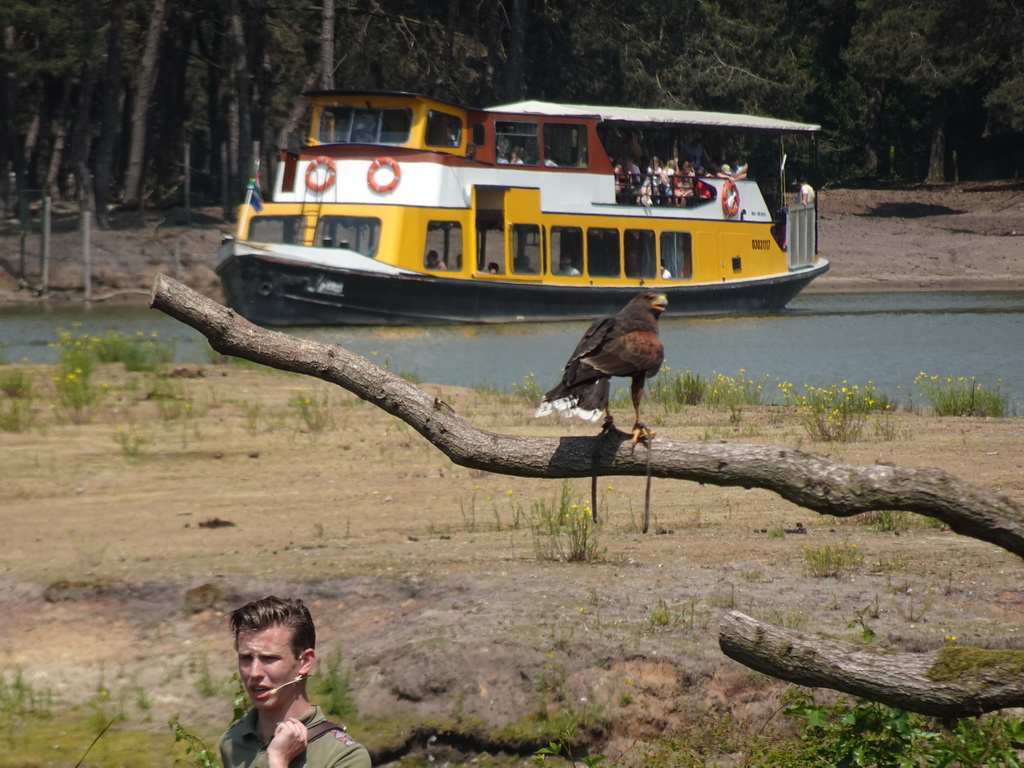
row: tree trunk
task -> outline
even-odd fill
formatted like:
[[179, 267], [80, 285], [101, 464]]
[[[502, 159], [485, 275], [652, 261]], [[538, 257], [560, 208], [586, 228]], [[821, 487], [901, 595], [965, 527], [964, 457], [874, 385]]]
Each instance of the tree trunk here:
[[525, 0], [511, 0], [509, 13], [510, 17], [509, 41], [504, 71], [502, 75], [501, 102], [514, 102], [520, 100], [525, 66], [526, 8]]
[[[309, 101], [298, 94], [293, 100], [292, 107], [280, 130], [275, 138], [275, 146], [280, 150], [289, 149], [292, 135], [297, 131], [302, 130], [303, 120], [309, 109]], [[319, 72], [313, 71], [308, 74], [301, 90], [305, 92], [313, 88]]]
[[[229, 181], [238, 182], [243, 178], [247, 178], [253, 167], [252, 126], [252, 96], [250, 86], [251, 74], [246, 53], [245, 27], [242, 19], [238, 0], [231, 0], [229, 23], [233, 67], [235, 76], [233, 126], [233, 152], [229, 155], [234, 162], [234, 167], [228, 169]], [[241, 183], [234, 183], [229, 189], [241, 190]]]
[[146, 45], [141, 62], [135, 103], [131, 120], [131, 141], [125, 183], [123, 205], [128, 208], [140, 207], [143, 195], [144, 170], [149, 107], [155, 84], [158, 60], [167, 8], [167, 0], [154, 0], [153, 9], [147, 34]]
[[503, 27], [501, 4], [500, 0], [485, 0], [481, 14], [484, 27], [483, 40], [486, 52], [483, 62], [484, 66], [478, 89], [478, 97], [481, 102], [489, 104], [494, 102], [497, 95], [497, 73], [501, 56], [501, 31]]
[[100, 105], [100, 131], [97, 146], [93, 187], [97, 225], [104, 229], [109, 227], [108, 215], [112, 181], [114, 176], [114, 159], [120, 125], [121, 89], [120, 85], [123, 55], [125, 12], [125, 0], [111, 0], [108, 24], [106, 66], [101, 88]]
[[[0, 176], [0, 214], [5, 222], [17, 208], [17, 203], [14, 198], [14, 193], [25, 186], [25, 165], [21, 147], [17, 134], [16, 122], [18, 89], [17, 73], [14, 68], [8, 68], [6, 55], [0, 55], [0, 170], [4, 171]], [[13, 25], [0, 30], [0, 52], [7, 52], [15, 47], [15, 30]], [[9, 174], [5, 171], [9, 167], [15, 172], [14, 189], [11, 188]]]
[[727, 656], [759, 672], [800, 685], [829, 688], [894, 707], [931, 716], [954, 718], [974, 716], [1004, 708], [1024, 706], [1024, 650], [991, 651], [972, 648], [949, 647], [926, 653], [896, 653], [885, 649], [850, 644], [819, 635], [810, 635], [760, 622], [737, 611], [731, 611], [722, 621], [719, 631], [720, 647]]
[[[882, 120], [885, 96], [883, 84], [877, 84], [869, 90], [866, 108], [866, 125], [864, 155], [864, 176], [877, 177], [879, 173], [879, 158], [882, 133]], [[891, 167], [888, 173], [892, 173]]]
[[[59, 192], [63, 199], [64, 185], [60, 184], [60, 176], [65, 156], [66, 147], [68, 116], [70, 110], [72, 83], [69, 77], [61, 85], [61, 95], [58, 107], [49, 124], [53, 126], [49, 132], [51, 137], [49, 144], [49, 155], [43, 187], [49, 195], [55, 195]], [[43, 126], [44, 132], [47, 126]]]
[[335, 9], [334, 0], [323, 0], [322, 19], [320, 42], [320, 88], [326, 90], [332, 89], [334, 85]]
[[452, 85], [451, 80], [452, 64], [454, 60], [454, 46], [457, 24], [460, 14], [460, 0], [450, 0], [446, 22], [441, 63], [438, 68], [434, 83], [433, 95], [443, 94]]
[[932, 131], [928, 170], [925, 183], [943, 183], [945, 178], [946, 130], [946, 97], [938, 97], [935, 102], [932, 117]]
[[[69, 165], [75, 177], [76, 194], [81, 211], [91, 211], [93, 207], [92, 181], [88, 166], [91, 132], [91, 111], [93, 99], [95, 76], [91, 58], [82, 64], [80, 79], [79, 93], [69, 154]], [[85, 10], [86, 24], [91, 27], [95, 9], [90, 7]]]

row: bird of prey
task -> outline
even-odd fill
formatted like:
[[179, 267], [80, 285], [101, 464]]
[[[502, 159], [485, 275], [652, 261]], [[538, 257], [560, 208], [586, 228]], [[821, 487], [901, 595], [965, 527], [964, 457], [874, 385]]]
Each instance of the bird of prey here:
[[667, 295], [656, 292], [644, 292], [635, 297], [617, 314], [595, 321], [583, 335], [565, 367], [561, 382], [544, 395], [535, 415], [540, 417], [556, 411], [566, 417], [577, 416], [585, 420], [595, 422], [604, 417], [604, 430], [612, 429], [613, 423], [608, 407], [611, 377], [617, 376], [632, 378], [631, 393], [636, 418], [633, 430], [633, 442], [650, 434], [640, 421], [639, 408], [646, 380], [657, 373], [664, 359], [664, 347], [658, 333], [658, 319], [667, 307]]

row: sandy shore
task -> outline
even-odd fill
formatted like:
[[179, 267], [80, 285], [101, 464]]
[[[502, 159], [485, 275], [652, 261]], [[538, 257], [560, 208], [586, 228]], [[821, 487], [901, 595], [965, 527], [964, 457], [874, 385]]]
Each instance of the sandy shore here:
[[1007, 183], [975, 184], [967, 185], [921, 186], [892, 190], [823, 189], [819, 196], [819, 236], [821, 253], [832, 262], [829, 274], [809, 286], [812, 292], [976, 291], [1024, 289], [1024, 185]]

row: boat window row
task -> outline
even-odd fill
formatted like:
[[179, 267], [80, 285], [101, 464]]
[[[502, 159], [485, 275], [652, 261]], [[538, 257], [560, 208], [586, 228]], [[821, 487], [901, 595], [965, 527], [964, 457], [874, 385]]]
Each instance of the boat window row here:
[[[507, 244], [503, 222], [480, 220], [477, 227], [477, 271], [482, 273], [533, 276], [548, 274], [566, 277], [649, 279], [691, 279], [693, 271], [692, 235], [683, 231], [656, 231], [648, 229], [620, 229], [611, 227], [552, 226], [545, 242], [546, 228], [536, 224], [512, 224]], [[455, 271], [462, 269], [462, 227], [458, 222], [431, 221], [428, 226], [422, 266], [428, 270]], [[507, 255], [506, 246], [512, 250]]]
[[[477, 222], [476, 252], [478, 272], [524, 276], [556, 275], [564, 277], [648, 279], [691, 279], [693, 271], [692, 234], [684, 231], [662, 231], [640, 228], [553, 226], [549, 228], [535, 224], [515, 223], [509, 226], [510, 237], [506, 243], [504, 223], [498, 215], [489, 219], [483, 215]], [[344, 248], [373, 259], [378, 255], [382, 222], [377, 217], [324, 215], [317, 219], [313, 241], [317, 246]], [[432, 271], [461, 271], [463, 266], [464, 227], [457, 221], [431, 220], [427, 226], [422, 267]], [[248, 238], [255, 241], [294, 244], [305, 243], [306, 219], [301, 216], [260, 215], [252, 218]]]
[[352, 143], [401, 145], [409, 141], [412, 123], [412, 110], [407, 108], [358, 108], [345, 105], [324, 106], [320, 111], [320, 118], [317, 139], [322, 143]]
[[535, 121], [519, 120], [497, 120], [494, 124], [496, 161], [500, 164], [535, 166], [582, 168], [588, 167], [589, 159], [586, 125], [573, 123], [546, 123], [542, 125]]
[[[347, 105], [335, 105], [321, 107], [316, 140], [323, 144], [346, 144], [353, 143], [391, 145], [397, 146], [406, 144], [410, 141], [413, 118], [413, 110], [405, 107], [355, 107]], [[427, 112], [424, 141], [427, 147], [458, 148], [462, 143], [463, 119], [458, 115], [433, 109]]]
[[[376, 257], [379, 249], [381, 222], [379, 218], [335, 215], [325, 215], [316, 220], [313, 243], [325, 247], [338, 247], [353, 250], [365, 256]], [[300, 245], [305, 244], [307, 221], [306, 217], [299, 215], [259, 215], [250, 220], [248, 238], [253, 241]]]

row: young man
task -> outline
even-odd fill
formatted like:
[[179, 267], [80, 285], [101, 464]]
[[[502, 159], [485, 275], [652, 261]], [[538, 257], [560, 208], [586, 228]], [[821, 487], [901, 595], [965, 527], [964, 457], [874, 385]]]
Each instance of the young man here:
[[320, 726], [327, 721], [320, 708], [311, 704], [307, 696], [306, 680], [315, 662], [315, 627], [311, 615], [301, 600], [269, 596], [242, 606], [229, 616], [235, 639], [239, 673], [253, 708], [225, 732], [219, 742], [222, 765], [228, 768], [371, 768], [369, 753], [340, 727]]

